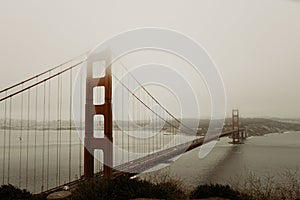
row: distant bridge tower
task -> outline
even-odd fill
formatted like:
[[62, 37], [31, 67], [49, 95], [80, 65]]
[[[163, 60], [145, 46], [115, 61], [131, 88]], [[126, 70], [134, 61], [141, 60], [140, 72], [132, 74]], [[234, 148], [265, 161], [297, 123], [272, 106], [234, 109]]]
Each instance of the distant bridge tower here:
[[237, 130], [233, 132], [232, 137], [233, 141], [231, 142], [235, 143], [239, 143], [241, 138], [240, 137], [240, 127], [239, 114], [239, 110], [237, 109], [233, 109], [232, 112], [232, 130]]
[[[112, 178], [113, 155], [113, 151], [112, 116], [112, 85], [111, 66], [107, 67], [105, 71], [105, 76], [100, 78], [93, 78], [93, 66], [94, 62], [105, 61], [105, 66], [110, 60], [110, 52], [106, 51], [105, 52], [98, 54], [90, 56], [87, 62], [86, 92], [85, 119], [85, 136], [84, 143], [85, 147], [84, 152], [84, 177], [89, 178], [94, 176], [94, 152], [96, 149], [100, 149], [103, 151], [104, 175], [105, 178]], [[94, 115], [102, 115], [104, 118], [104, 138], [94, 138]], [[94, 87], [104, 87], [105, 92], [105, 100], [104, 104], [100, 105], [94, 105]]]

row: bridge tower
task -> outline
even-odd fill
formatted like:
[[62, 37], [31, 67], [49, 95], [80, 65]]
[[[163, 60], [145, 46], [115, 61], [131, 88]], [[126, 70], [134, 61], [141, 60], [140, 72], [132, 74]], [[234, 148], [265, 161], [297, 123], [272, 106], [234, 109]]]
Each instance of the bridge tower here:
[[232, 141], [234, 144], [239, 143], [241, 138], [240, 137], [240, 129], [239, 114], [239, 110], [237, 109], [233, 109], [232, 112], [232, 130], [237, 130], [233, 132], [232, 137], [233, 141]]
[[[112, 86], [111, 65], [105, 69], [105, 77], [95, 78], [93, 76], [93, 65], [95, 62], [102, 61], [109, 62], [109, 52], [105, 52], [92, 57], [90, 56], [87, 62], [86, 90], [85, 120], [84, 157], [84, 177], [89, 178], [94, 176], [94, 153], [96, 149], [100, 149], [103, 151], [104, 175], [105, 178], [112, 178], [113, 155], [113, 151], [112, 116]], [[104, 118], [104, 138], [94, 138], [94, 117], [97, 115], [102, 115]], [[94, 105], [94, 89], [98, 87], [104, 87], [105, 95], [104, 100], [104, 104], [100, 105]]]

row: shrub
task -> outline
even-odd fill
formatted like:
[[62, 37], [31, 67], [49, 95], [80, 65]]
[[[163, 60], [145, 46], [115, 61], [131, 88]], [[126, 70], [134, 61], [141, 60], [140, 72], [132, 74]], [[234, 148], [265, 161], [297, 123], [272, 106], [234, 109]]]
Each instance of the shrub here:
[[265, 200], [281, 199], [290, 200], [294, 200], [300, 197], [300, 190], [299, 171], [296, 169], [295, 171], [287, 170], [278, 173], [277, 177], [269, 175], [261, 176], [256, 175], [252, 172], [248, 172], [246, 175], [242, 175], [242, 177], [245, 177], [244, 180], [240, 180], [240, 176], [231, 179], [230, 184], [234, 189], [238, 191], [242, 191], [252, 197], [252, 199]]
[[124, 176], [109, 180], [101, 178], [97, 178], [86, 181], [80, 184], [74, 193], [73, 199], [92, 199], [105, 200], [109, 199], [114, 200], [122, 199], [147, 198], [170, 199], [186, 199], [185, 193], [174, 183], [170, 182], [159, 183], [155, 184], [145, 180], [130, 179], [129, 177]]
[[192, 199], [204, 198], [215, 197], [227, 198], [232, 200], [239, 199], [251, 199], [248, 196], [232, 189], [229, 185], [220, 185], [218, 184], [214, 185], [210, 184], [212, 185], [201, 185], [191, 192], [190, 197]]
[[29, 191], [19, 189], [14, 186], [9, 184], [10, 185], [2, 185], [0, 188], [0, 198], [3, 200], [21, 199], [31, 199], [32, 197], [32, 196]]

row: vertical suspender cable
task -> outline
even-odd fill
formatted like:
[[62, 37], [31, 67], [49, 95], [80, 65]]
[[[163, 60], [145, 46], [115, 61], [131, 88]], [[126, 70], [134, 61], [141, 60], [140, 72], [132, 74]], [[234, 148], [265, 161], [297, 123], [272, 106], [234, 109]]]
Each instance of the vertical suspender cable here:
[[[122, 142], [121, 146], [122, 154], [122, 160], [121, 164], [123, 164], [125, 162], [124, 159], [125, 148], [124, 147], [124, 136], [125, 132], [124, 128], [125, 130], [124, 125], [124, 87], [122, 87], [122, 94], [121, 96], [122, 100], [121, 98], [122, 104], [122, 119], [121, 117], [122, 123], [121, 121], [122, 125], [121, 133], [122, 135]], [[121, 76], [123, 76], [124, 75], [124, 71], [122, 67], [122, 71]]]
[[[140, 105], [140, 112], [139, 110], [140, 116], [140, 131], [141, 135], [139, 139], [140, 142], [139, 143], [140, 149], [139, 154], [142, 156], [142, 154], [140, 154], [141, 151], [142, 153], [143, 149], [143, 147], [144, 133], [145, 135], [144, 130], [144, 117], [143, 113], [142, 109], [143, 111], [142, 106], [143, 108], [142, 104], [138, 104]], [[141, 100], [142, 99], [143, 99], [142, 95], [141, 94], [141, 90], [139, 90]]]
[[[82, 83], [83, 85], [82, 75], [83, 77], [82, 73], [80, 73], [80, 96], [79, 94], [80, 98], [80, 126], [79, 124], [80, 129], [79, 146], [79, 177], [80, 179], [82, 174], [81, 170], [82, 172], [82, 166], [81, 168], [82, 162], [81, 164], [82, 160], [82, 142], [81, 140], [83, 127], [82, 126], [83, 121], [82, 118], [83, 111], [82, 113], [83, 104], [83, 100], [82, 102], [83, 96], [83, 87]], [[81, 72], [81, 68], [80, 71]]]
[[[138, 112], [138, 102], [136, 101], [135, 105], [135, 109], [133, 109], [137, 111], [136, 113], [135, 111], [135, 116], [134, 118], [135, 122], [133, 123], [134, 127], [133, 126], [133, 131], [137, 131], [135, 130], [140, 127], [137, 126]], [[135, 141], [135, 145], [134, 143], [135, 147], [135, 151], [134, 152], [136, 156], [137, 154], [138, 148], [137, 150], [138, 146], [138, 141], [136, 135], [135, 135], [134, 139]]]
[[[20, 135], [19, 140], [20, 144], [19, 149], [19, 188], [21, 188], [21, 184], [22, 176], [21, 174], [22, 170], [22, 141], [23, 137], [22, 139], [23, 129], [23, 100], [24, 96], [22, 91], [21, 96], [21, 108], [20, 125]], [[23, 83], [22, 85], [22, 90], [23, 88]]]
[[[34, 193], [36, 190], [36, 166], [37, 154], [36, 156], [37, 152], [37, 121], [38, 115], [37, 117], [38, 113], [38, 88], [36, 85], [35, 105], [35, 127], [34, 131], [35, 129], [34, 140], [34, 178], [33, 182], [34, 186]], [[36, 82], [38, 82], [38, 76], [36, 79]]]
[[[157, 145], [157, 136], [155, 128], [155, 116], [151, 116], [151, 122], [152, 120], [151, 125], [151, 127], [153, 135], [154, 141], [154, 150], [156, 153]], [[151, 103], [152, 107], [153, 106], [155, 105]]]
[[10, 101], [9, 114], [9, 134], [8, 149], [8, 173], [7, 182], [10, 183], [10, 163], [11, 147], [11, 128], [12, 130], [11, 121], [12, 119], [11, 114], [12, 110], [11, 112], [12, 104], [12, 97], [10, 97]]
[[162, 139], [161, 134], [161, 129], [160, 118], [157, 117], [156, 122], [156, 129], [158, 133], [159, 141], [159, 149], [160, 151], [162, 147], [161, 143]]
[[[47, 181], [46, 187], [48, 191], [49, 185], [49, 171], [50, 167], [49, 169], [50, 161], [50, 109], [51, 105], [50, 101], [51, 99], [51, 81], [49, 81], [48, 84], [48, 130], [47, 147], [47, 173], [46, 177]], [[51, 71], [49, 71], [49, 78], [51, 75]]]
[[[147, 120], [146, 111], [148, 110], [144, 111], [143, 116], [143, 121], [144, 131], [143, 129], [144, 135], [145, 135], [143, 139], [144, 141], [144, 152], [148, 154], [150, 153], [149, 148], [150, 150], [150, 143], [151, 145], [149, 134], [146, 130]], [[145, 96], [143, 96], [144, 101], [147, 106], [149, 105], [147, 99], [147, 97]], [[148, 150], [147, 148], [148, 146]]]
[[[154, 128], [154, 123], [153, 123], [154, 121], [152, 115], [149, 114], [149, 118], [150, 122], [149, 121], [150, 126], [150, 130], [153, 136], [152, 135], [153, 141], [153, 152], [155, 152], [156, 137], [155, 131]], [[150, 100], [149, 107], [153, 107], [152, 104], [151, 98]]]
[[[5, 100], [4, 116], [4, 133], [3, 148], [3, 184], [5, 184], [5, 168], [6, 162], [5, 164], [6, 158], [6, 120], [7, 104], [7, 100]], [[5, 96], [7, 96], [7, 90], [5, 93]]]
[[61, 155], [62, 139], [62, 98], [63, 100], [62, 91], [62, 75], [60, 75], [60, 102], [59, 102], [60, 104], [59, 109], [60, 107], [59, 112], [59, 168], [58, 175], [59, 183], [60, 185], [61, 175]]
[[[143, 126], [142, 122], [143, 123], [142, 119], [141, 108], [142, 107], [139, 101], [137, 101], [137, 131], [138, 129], [137, 138], [137, 154], [139, 159], [141, 155], [140, 156], [141, 148], [141, 144], [140, 144], [142, 140], [141, 141], [143, 128], [142, 126]], [[137, 91], [138, 95], [137, 95], [141, 100], [140, 92], [139, 88]]]
[[[132, 129], [133, 133], [135, 132], [133, 131], [137, 128], [135, 128], [136, 124], [135, 125], [136, 115], [135, 111], [136, 109], [136, 104], [134, 100], [132, 104], [133, 106], [132, 105], [133, 111], [133, 118]], [[133, 155], [134, 155], [133, 159], [137, 159], [135, 158], [136, 152], [136, 139], [135, 134], [133, 134], [133, 143], [132, 141], [133, 145], [133, 149], [132, 152], [133, 150]]]
[[[164, 150], [165, 146], [165, 142], [164, 131], [168, 131], [167, 130], [168, 129], [163, 130], [162, 135], [162, 143], [163, 147], [162, 147]], [[163, 114], [163, 118], [164, 120], [165, 118], [166, 122], [161, 122], [163, 123], [163, 127], [165, 127], [165, 125], [167, 129], [167, 125], [166, 121], [167, 123], [167, 119], [166, 114], [163, 110], [164, 116]]]
[[59, 91], [60, 89], [59, 85], [60, 87], [60, 78], [58, 75], [57, 94], [57, 118], [56, 123], [57, 121], [56, 126], [57, 126], [56, 129], [57, 129], [56, 134], [57, 138], [56, 136], [56, 185], [57, 187], [59, 183], [58, 179], [59, 177], [58, 173], [59, 169], [59, 108], [60, 110], [59, 104], [60, 106], [59, 101], [60, 103], [59, 99], [60, 93]]
[[29, 133], [30, 129], [30, 94], [31, 90], [29, 89], [28, 89], [27, 106], [27, 136], [26, 143], [27, 141], [26, 148], [26, 187], [25, 187], [27, 190], [28, 186], [28, 173], [29, 157], [29, 141], [30, 137]]
[[[163, 150], [163, 135], [162, 137], [163, 133], [163, 130], [164, 122], [160, 120], [162, 119], [158, 118], [157, 121], [158, 125], [157, 123], [158, 127], [158, 129], [160, 140], [160, 150]], [[162, 117], [164, 118], [163, 111], [162, 113]]]
[[[148, 139], [149, 137], [148, 142], [148, 149], [149, 147], [148, 151], [149, 155], [152, 151], [151, 150], [152, 143], [151, 140], [154, 141], [151, 139], [153, 139], [152, 135], [151, 138], [149, 135]], [[148, 119], [147, 114], [148, 110], [144, 111], [146, 112], [145, 117], [147, 121], [146, 120], [147, 124], [150, 124], [149, 120], [148, 122], [149, 118]], [[147, 103], [150, 108], [149, 98], [148, 96], [148, 99], [146, 95], [147, 101]], [[146, 132], [150, 135], [151, 135], [153, 134], [149, 134], [150, 130], [149, 130]]]
[[157, 128], [157, 117], [155, 114], [154, 119], [154, 127], [153, 125], [156, 136], [156, 150], [159, 150], [159, 134]]
[[69, 104], [70, 102], [69, 109], [70, 109], [69, 112], [69, 130], [70, 128], [69, 133], [69, 182], [71, 182], [71, 150], [72, 144], [71, 146], [72, 138], [72, 68], [70, 71], [70, 97]]
[[[144, 154], [145, 152], [146, 154], [145, 149], [147, 146], [144, 144], [147, 143], [147, 139], [149, 142], [150, 137], [148, 137], [149, 135], [146, 129], [147, 125], [147, 120], [146, 111], [145, 109], [142, 113], [143, 123], [143, 139], [142, 137], [143, 145], [141, 146], [144, 146]], [[148, 105], [148, 102], [146, 100], [148, 99], [145, 99], [145, 97], [142, 92], [142, 97], [144, 100], [146, 105]], [[147, 144], [150, 145], [150, 143]]]
[[[148, 110], [146, 110], [148, 109], [144, 110], [143, 114], [144, 122], [144, 143], [147, 143], [147, 139], [149, 142], [148, 146], [149, 145], [151, 144], [151, 133], [149, 129], [149, 121]], [[145, 100], [145, 104], [150, 107], [149, 100], [148, 102], [147, 95], [146, 97], [143, 93], [144, 96], [143, 97]]]
[[[141, 109], [140, 114], [141, 112], [141, 118], [142, 128], [141, 132], [142, 134], [140, 142], [141, 144], [141, 152], [146, 153], [145, 151], [146, 147], [145, 142], [146, 144], [147, 137], [147, 133], [145, 132], [145, 128], [146, 124], [144, 123], [146, 123], [145, 116], [144, 112], [142, 108], [144, 106], [140, 105]], [[139, 93], [141, 93], [141, 97], [140, 98], [144, 100], [142, 101], [145, 101], [146, 106], [147, 104], [145, 100], [142, 92]]]
[[[153, 131], [153, 126], [152, 122], [153, 120], [151, 115], [150, 114], [149, 112], [149, 122], [150, 126], [151, 126], [149, 131], [152, 133], [152, 151], [154, 154], [155, 150], [155, 138], [156, 140], [154, 129]], [[150, 101], [149, 106], [151, 106], [152, 105], [151, 100], [150, 98]]]
[[158, 118], [159, 117], [155, 116], [155, 130], [157, 133], [157, 150], [160, 150], [160, 143], [161, 145], [160, 138], [161, 140], [160, 133], [160, 127], [158, 123]]
[[[122, 159], [122, 154], [119, 155], [118, 150], [118, 149], [121, 139], [119, 131], [119, 125], [118, 123], [114, 123], [113, 126], [113, 130], [112, 132], [114, 140], [113, 142], [117, 145], [115, 145], [115, 150], [113, 151], [114, 155], [113, 160], [113, 167], [116, 166], [117, 166], [121, 163], [120, 162]], [[112, 84], [114, 84], [113, 82]], [[114, 98], [113, 96], [112, 98]], [[117, 118], [116, 120], [118, 120]], [[121, 158], [119, 158], [120, 156]]]
[[[161, 139], [162, 137], [161, 142], [162, 146], [161, 147], [163, 151], [164, 147], [164, 132], [165, 122], [163, 121], [161, 121], [162, 124], [161, 125], [163, 129], [162, 128], [161, 135]], [[163, 115], [163, 119], [165, 119], [165, 112], [163, 112], [162, 117]]]
[[44, 87], [43, 91], [44, 89], [43, 105], [43, 123], [42, 127], [43, 125], [42, 132], [43, 132], [42, 135], [42, 141], [43, 139], [42, 144], [43, 142], [42, 147], [42, 177], [41, 188], [41, 192], [43, 192], [44, 188], [44, 179], [45, 159], [44, 155], [45, 157], [45, 128], [46, 112], [46, 82], [44, 82]]
[[[130, 139], [131, 137], [129, 133], [130, 133], [130, 111], [128, 108], [127, 116], [126, 118], [128, 119], [128, 126], [127, 124], [128, 128], [128, 135], [127, 133], [128, 137], [128, 142], [127, 140], [128, 146], [128, 162], [130, 161], [130, 157], [131, 151], [130, 146], [131, 142]], [[128, 107], [129, 109], [130, 107], [130, 103], [129, 99], [130, 97], [128, 92], [127, 95], [128, 93], [127, 99]], [[127, 79], [127, 85], [129, 88], [129, 79]]]
[[[140, 133], [141, 131], [141, 136], [139, 140], [140, 140], [139, 145], [140, 145], [140, 149], [139, 153], [143, 151], [142, 148], [143, 150], [143, 146], [144, 134], [145, 134], [144, 130], [145, 124], [144, 117], [142, 109], [143, 106], [140, 104], [140, 121], [141, 125], [140, 123], [141, 130]], [[139, 90], [140, 96], [141, 99], [142, 97], [141, 90]], [[141, 156], [143, 155], [141, 154], [140, 154]]]

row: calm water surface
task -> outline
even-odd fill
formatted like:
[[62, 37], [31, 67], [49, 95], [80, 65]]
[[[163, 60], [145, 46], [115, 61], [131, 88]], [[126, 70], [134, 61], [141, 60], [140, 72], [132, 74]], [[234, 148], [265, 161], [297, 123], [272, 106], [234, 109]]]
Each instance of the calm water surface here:
[[[255, 137], [251, 137], [244, 141], [244, 144], [235, 145], [228, 143], [232, 140], [228, 138], [222, 138], [209, 155], [202, 159], [198, 159], [199, 148], [193, 150], [180, 157], [172, 164], [162, 169], [162, 173], [168, 173], [180, 178], [188, 185], [195, 186], [201, 183], [228, 183], [228, 179], [237, 177], [241, 178], [245, 177], [247, 173], [253, 172], [258, 176], [273, 175], [280, 181], [279, 173], [287, 169], [294, 171], [300, 167], [300, 132], [292, 132], [281, 134], [273, 134], [265, 136]], [[59, 132], [55, 131], [37, 131], [36, 135], [34, 131], [20, 133], [20, 131], [13, 131], [10, 143], [10, 152], [8, 152], [9, 137], [6, 137], [6, 142], [2, 140], [0, 146], [0, 178], [3, 183], [7, 183], [9, 173], [9, 182], [22, 188], [26, 188], [32, 191], [38, 192], [69, 181], [69, 179], [74, 180], [81, 176], [83, 172], [83, 155], [79, 153], [82, 146], [76, 132], [62, 131], [61, 136]], [[138, 146], [129, 146], [126, 142], [129, 138], [115, 137], [116, 144], [124, 142], [124, 149], [130, 149], [131, 152], [144, 150], [146, 141]], [[114, 156], [115, 165], [138, 157], [132, 153], [127, 157], [123, 152], [115, 151]], [[151, 141], [153, 150], [162, 148], [161, 142]], [[164, 141], [168, 142], [172, 135], [164, 135]], [[189, 137], [183, 136], [178, 140], [182, 141], [189, 140]], [[173, 146], [179, 141], [171, 140], [169, 145]], [[100, 170], [100, 164], [96, 163], [95, 169]], [[0, 132], [2, 139], [4, 134], [3, 129]], [[160, 167], [168, 165], [168, 163], [158, 166]], [[34, 174], [36, 174], [36, 180], [34, 181]], [[69, 175], [69, 168], [72, 170]], [[57, 141], [61, 141], [59, 146]], [[72, 149], [69, 151], [70, 144]], [[136, 143], [130, 142], [131, 145]], [[68, 160], [71, 155], [72, 159]], [[34, 188], [33, 182], [36, 183]], [[10, 166], [8, 171], [8, 163]], [[9, 154], [11, 155], [8, 161]]]
[[[196, 149], [182, 156], [175, 162], [165, 169], [166, 172], [176, 176], [183, 180], [187, 184], [193, 186], [202, 183], [227, 183], [232, 178], [237, 178], [241, 179], [245, 177], [247, 173], [252, 172], [257, 176], [275, 176], [277, 181], [281, 181], [280, 173], [287, 170], [296, 171], [300, 166], [300, 132], [289, 132], [291, 133], [273, 134], [263, 136], [251, 137], [244, 141], [244, 144], [236, 145], [229, 144], [230, 140], [229, 138], [224, 138], [220, 140], [212, 151], [207, 157], [200, 159], [198, 157], [199, 148]], [[300, 181], [300, 174], [298, 173], [298, 178]]]

